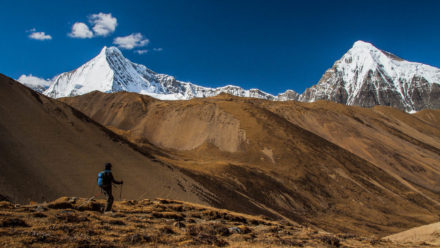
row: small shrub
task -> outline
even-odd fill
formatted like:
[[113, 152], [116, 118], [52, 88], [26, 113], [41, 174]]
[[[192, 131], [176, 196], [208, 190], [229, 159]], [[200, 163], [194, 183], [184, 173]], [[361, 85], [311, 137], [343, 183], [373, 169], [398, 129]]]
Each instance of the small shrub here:
[[87, 240], [80, 240], [76, 242], [78, 243], [77, 244], [76, 248], [87, 248], [91, 247], [90, 244], [91, 243]]
[[18, 218], [6, 218], [0, 221], [0, 227], [29, 227], [29, 225], [24, 221]]
[[159, 212], [152, 212], [152, 217], [157, 218], [163, 218], [163, 214]]
[[60, 213], [55, 215], [55, 217], [59, 220], [64, 221], [70, 223], [78, 223], [88, 221], [90, 220], [87, 217], [83, 216], [78, 216], [77, 214], [68, 212], [63, 212], [65, 213]]
[[168, 209], [178, 212], [182, 212], [184, 211], [184, 207], [181, 205], [172, 205], [168, 206]]
[[227, 214], [223, 216], [223, 219], [227, 220], [232, 221], [238, 222], [246, 224], [247, 222], [247, 221], [244, 217], [238, 216]]
[[151, 242], [152, 240], [150, 236], [138, 234], [131, 234], [133, 235], [128, 235], [124, 238], [124, 242], [126, 242], [132, 244], [136, 244], [148, 242]]
[[173, 219], [179, 221], [185, 220], [184, 219], [185, 215], [179, 213], [167, 212], [161, 212], [163, 213], [157, 212], [153, 212], [152, 215], [153, 217], [158, 218]]
[[203, 245], [201, 244], [213, 245], [217, 247], [223, 247], [229, 245], [226, 241], [222, 239], [218, 239], [215, 235], [211, 235], [201, 234], [193, 238], [193, 242], [191, 242], [195, 245]]
[[64, 200], [65, 199], [61, 198], [57, 200], [48, 204], [47, 207], [53, 209], [73, 209], [73, 207], [72, 203], [68, 202], [67, 198], [64, 202]]
[[198, 212], [194, 213], [193, 213], [190, 215], [191, 217], [200, 219], [201, 217], [200, 213], [196, 213]]
[[123, 221], [119, 220], [112, 220], [108, 221], [109, 224], [114, 225], [125, 225], [125, 223]]
[[167, 234], [175, 234], [174, 230], [171, 228], [167, 226], [160, 228], [159, 231], [160, 233]]
[[201, 224], [189, 225], [187, 228], [187, 233], [192, 236], [203, 235], [217, 235], [226, 236], [230, 235], [230, 231], [224, 225], [216, 223], [212, 223], [214, 224], [199, 225]]
[[33, 237], [32, 244], [33, 242], [46, 243], [54, 243], [58, 241], [56, 238], [47, 233], [43, 232], [32, 232], [31, 231], [30, 236]]
[[89, 211], [102, 212], [102, 211], [104, 208], [104, 204], [102, 204], [95, 202], [90, 202], [89, 204], [83, 205], [77, 208], [80, 211]]
[[159, 202], [162, 204], [168, 204], [172, 203], [172, 201], [164, 199], [160, 199]]
[[326, 236], [322, 236], [319, 238], [322, 242], [334, 247], [339, 247], [341, 246], [340, 241], [337, 237], [332, 236], [328, 235], [324, 235]]
[[33, 217], [38, 218], [45, 218], [48, 216], [42, 213], [35, 213], [34, 212]]
[[183, 228], [187, 226], [182, 222], [178, 221], [179, 222], [174, 223], [174, 226], [178, 228]]

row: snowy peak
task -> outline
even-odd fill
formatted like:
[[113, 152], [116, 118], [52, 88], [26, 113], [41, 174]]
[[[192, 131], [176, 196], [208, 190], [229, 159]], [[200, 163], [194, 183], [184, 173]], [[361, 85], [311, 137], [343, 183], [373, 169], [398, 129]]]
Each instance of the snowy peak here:
[[109, 47], [104, 46], [101, 52], [101, 53], [105, 52], [106, 56], [121, 56], [123, 57], [122, 53], [118, 48], [113, 46]]
[[427, 65], [406, 61], [388, 52], [380, 50], [370, 43], [362, 41], [356, 41], [350, 49], [326, 71], [318, 83], [301, 94], [288, 90], [275, 96], [257, 89], [246, 90], [238, 86], [229, 85], [216, 88], [205, 87], [190, 83], [176, 80], [173, 76], [156, 73], [143, 65], [134, 63], [125, 58], [120, 50], [115, 47], [103, 47], [98, 55], [77, 69], [72, 71], [63, 73], [55, 77], [44, 94], [54, 98], [80, 95], [95, 91], [99, 91], [108, 93], [122, 91], [134, 92], [165, 100], [186, 100], [194, 98], [209, 97], [224, 93], [242, 97], [249, 97], [280, 101], [293, 100], [308, 102], [320, 100], [328, 100], [349, 105], [368, 107], [379, 105], [392, 106], [409, 112], [416, 111], [426, 108], [440, 108], [440, 69]]
[[132, 63], [122, 55], [121, 51], [115, 47], [104, 47], [98, 55], [77, 69], [69, 72], [63, 73], [55, 77], [53, 83], [45, 93], [47, 95], [54, 98], [79, 95], [85, 94], [95, 90], [108, 93], [113, 92], [122, 91], [139, 92], [148, 90], [151, 85], [145, 76], [149, 76], [151, 71], [144, 67]]
[[304, 101], [329, 100], [345, 104], [366, 107], [370, 107], [378, 105], [383, 105], [395, 107], [407, 111], [416, 111], [426, 108], [440, 108], [440, 93], [439, 89], [440, 79], [440, 69], [427, 65], [406, 61], [390, 53], [381, 50], [366, 42], [361, 41], [357, 41], [350, 50], [329, 69], [322, 77], [318, 84], [306, 90], [298, 99]]
[[338, 67], [346, 70], [347, 68], [354, 69], [356, 66], [360, 71], [375, 70], [379, 70], [392, 76], [393, 76], [393, 79], [398, 79], [403, 77], [408, 80], [415, 75], [419, 75], [431, 82], [436, 83], [440, 83], [440, 78], [439, 69], [431, 66], [419, 63], [411, 62], [404, 60], [393, 54], [379, 49], [369, 43], [361, 41], [357, 41], [349, 51], [339, 60], [334, 64]]
[[371, 51], [380, 50], [373, 45], [371, 43], [360, 40], [357, 41], [353, 43], [352, 49], [363, 50], [367, 50]]
[[173, 77], [168, 75], [155, 73], [143, 65], [133, 63], [124, 57], [121, 51], [115, 47], [104, 47], [96, 57], [74, 71], [63, 73], [55, 77], [54, 81], [50, 88], [44, 92], [48, 96], [56, 98], [86, 94], [92, 91], [111, 92], [126, 91], [149, 95], [159, 99], [172, 100], [187, 100], [196, 97], [208, 97], [217, 95], [221, 93], [227, 93], [238, 96], [245, 97], [253, 97], [273, 100], [277, 98], [272, 95], [257, 89], [245, 90], [240, 87], [230, 85], [217, 88], [202, 87], [191, 83], [178, 81]]
[[111, 47], [104, 46], [99, 53], [94, 59], [99, 58], [105, 58], [107, 59], [113, 57], [124, 57], [121, 51], [116, 47], [111, 46]]
[[367, 42], [361, 41], [356, 41], [353, 45], [353, 47], [348, 51], [346, 55], [349, 54], [368, 54], [377, 62], [381, 62], [377, 60], [380, 56], [386, 55], [385, 56], [392, 60], [403, 61], [403, 59], [391, 53], [377, 48], [372, 44]]
[[62, 97], [80, 95], [96, 90], [109, 93], [112, 87], [113, 76], [113, 72], [108, 63], [106, 53], [107, 49], [105, 46], [98, 55], [80, 67], [72, 71], [63, 73], [55, 77], [51, 86], [43, 93], [51, 97], [57, 98]]

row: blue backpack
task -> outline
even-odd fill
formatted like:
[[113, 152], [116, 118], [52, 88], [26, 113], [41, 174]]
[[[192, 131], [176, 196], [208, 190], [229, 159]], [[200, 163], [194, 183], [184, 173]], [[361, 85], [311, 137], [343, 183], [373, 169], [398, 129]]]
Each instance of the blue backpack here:
[[99, 187], [102, 187], [109, 184], [110, 183], [109, 181], [110, 177], [109, 179], [109, 173], [111, 173], [111, 171], [109, 170], [105, 170], [98, 173], [98, 178], [97, 182]]

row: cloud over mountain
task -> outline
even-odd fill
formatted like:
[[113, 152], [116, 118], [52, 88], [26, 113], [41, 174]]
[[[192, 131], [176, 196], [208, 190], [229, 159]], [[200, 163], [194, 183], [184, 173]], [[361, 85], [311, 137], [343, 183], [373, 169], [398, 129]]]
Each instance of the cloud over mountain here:
[[149, 43], [149, 39], [145, 38], [141, 33], [134, 33], [127, 36], [121, 37], [116, 37], [113, 42], [116, 45], [121, 48], [130, 50], [137, 47], [141, 47], [145, 46]]
[[110, 13], [107, 14], [101, 12], [97, 14], [92, 14], [89, 18], [89, 22], [92, 26], [92, 31], [86, 23], [82, 22], [75, 22], [72, 27], [72, 31], [67, 35], [73, 38], [79, 38], [83, 39], [87, 38], [91, 38], [99, 36], [107, 36], [115, 31], [117, 24], [117, 19]]
[[97, 14], [92, 14], [89, 19], [89, 23], [93, 24], [93, 30], [95, 34], [95, 36], [106, 36], [114, 32], [116, 28], [117, 24], [117, 18], [113, 17], [111, 13], [106, 14], [101, 12]]
[[91, 38], [93, 37], [93, 33], [85, 23], [80, 22], [76, 22], [72, 27], [72, 31], [68, 35], [73, 38], [83, 38], [81, 39], [87, 38]]

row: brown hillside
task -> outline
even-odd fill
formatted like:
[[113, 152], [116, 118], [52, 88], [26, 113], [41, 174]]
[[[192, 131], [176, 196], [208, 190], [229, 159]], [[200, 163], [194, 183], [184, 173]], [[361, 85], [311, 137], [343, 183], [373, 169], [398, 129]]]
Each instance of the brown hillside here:
[[213, 98], [184, 101], [159, 101], [146, 96], [129, 93], [106, 94], [94, 92], [89, 94], [62, 100], [135, 143], [145, 147], [158, 146], [165, 152], [156, 158], [180, 166], [186, 173], [213, 193], [215, 197], [207, 197], [212, 205], [237, 211], [291, 220], [302, 223], [310, 223], [326, 230], [336, 232], [349, 232], [384, 235], [438, 220], [439, 207], [436, 184], [440, 179], [440, 139], [438, 127], [417, 117], [389, 108], [364, 109], [325, 102], [311, 104], [292, 102], [274, 102], [221, 95]]
[[440, 125], [440, 110], [430, 110], [426, 109], [428, 110], [423, 110], [416, 113], [415, 116], [422, 120], [423, 120], [434, 126], [439, 127]]
[[201, 186], [175, 168], [156, 161], [148, 154], [137, 151], [134, 146], [78, 111], [63, 103], [50, 99], [27, 88], [15, 81], [0, 74], [0, 198], [6, 198], [15, 202], [22, 202], [52, 200], [66, 194], [88, 197], [99, 192], [96, 185], [97, 173], [102, 170], [105, 162], [112, 162], [114, 166], [114, 174], [117, 179], [125, 179], [126, 183], [123, 189], [124, 196], [130, 199], [136, 199], [140, 197], [167, 197], [196, 202], [204, 202], [199, 197], [208, 192]]
[[[288, 102], [275, 105], [264, 105], [268, 108], [295, 124], [320, 136], [370, 162], [388, 173], [407, 186], [413, 191], [422, 194], [436, 205], [440, 188], [440, 127], [433, 122], [420, 120], [417, 115], [411, 115], [390, 107], [376, 107], [372, 109], [345, 106], [329, 102], [320, 102], [309, 104]], [[440, 112], [432, 111], [432, 121], [435, 117], [440, 118]]]

